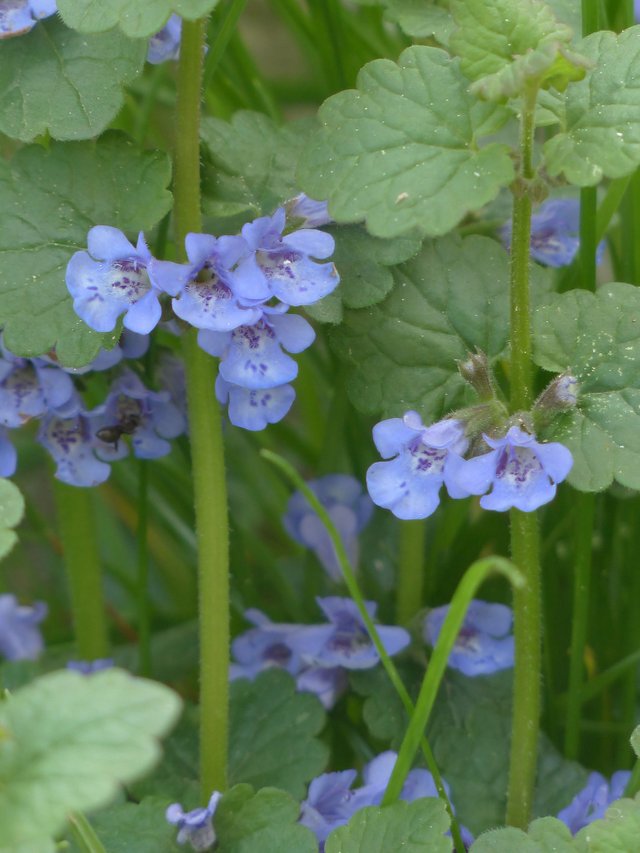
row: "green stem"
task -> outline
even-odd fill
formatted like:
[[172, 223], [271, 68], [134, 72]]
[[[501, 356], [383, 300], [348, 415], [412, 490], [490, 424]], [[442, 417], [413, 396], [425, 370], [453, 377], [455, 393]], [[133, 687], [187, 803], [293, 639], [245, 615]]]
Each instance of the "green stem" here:
[[[366, 607], [364, 598], [346, 553], [342, 539], [325, 508], [291, 465], [282, 457], [264, 448], [260, 454], [282, 471], [296, 489], [302, 492], [322, 522], [331, 540], [350, 595], [355, 603], [387, 675], [409, 716], [413, 715], [415, 709], [413, 703], [395, 666], [388, 654], [381, 640], [376, 627]], [[422, 732], [420, 745], [428, 768], [432, 775], [439, 795], [446, 807], [451, 820], [451, 831], [457, 853], [464, 853], [465, 847], [461, 837], [459, 827], [428, 741]]]
[[595, 512], [595, 494], [579, 493], [576, 496], [576, 531], [574, 573], [574, 594], [569, 681], [565, 738], [565, 754], [567, 758], [576, 759], [578, 755], [580, 734], [580, 717], [582, 702], [583, 661], [587, 635], [587, 629], [592, 550], [593, 523]]
[[[506, 823], [525, 829], [531, 816], [537, 759], [537, 747], [541, 699], [541, 596], [538, 525], [535, 513], [525, 513], [513, 508], [510, 512], [512, 560], [524, 576], [525, 584], [514, 591], [514, 622], [515, 656], [513, 716]], [[514, 197], [513, 224], [510, 270], [511, 370], [511, 408], [514, 413], [531, 407], [533, 393], [533, 374], [529, 275], [530, 259], [531, 199], [527, 188], [534, 175], [533, 160], [534, 120], [537, 89], [531, 86], [524, 94], [522, 104], [520, 149], [521, 153], [521, 175]]]
[[95, 832], [95, 831], [85, 816], [78, 812], [69, 814], [68, 818], [70, 833], [75, 843], [83, 853], [106, 853], [105, 848]]
[[138, 499], [137, 503], [138, 515], [136, 535], [137, 543], [137, 597], [139, 673], [146, 678], [152, 675], [151, 638], [149, 594], [148, 518], [148, 461], [141, 458], [138, 462]]
[[516, 590], [521, 587], [523, 580], [520, 574], [508, 560], [497, 556], [478, 560], [469, 567], [457, 588], [452, 599], [424, 678], [412, 717], [402, 742], [394, 768], [381, 805], [387, 805], [398, 799], [407, 776], [412, 765], [423, 733], [426, 728], [450, 654], [461, 629], [468, 607], [479, 587], [490, 574], [495, 573], [503, 575], [511, 582]]
[[402, 625], [407, 624], [418, 611], [422, 604], [425, 566], [424, 553], [426, 533], [426, 526], [423, 520], [416, 521], [405, 521], [400, 524], [400, 543], [398, 559], [396, 611], [397, 622]]
[[88, 661], [107, 657], [109, 644], [108, 640], [94, 509], [90, 490], [71, 486], [55, 481], [55, 492], [59, 530], [63, 548], [65, 566], [69, 587], [78, 657]]
[[[200, 649], [200, 766], [202, 796], [206, 801], [214, 790], [225, 790], [227, 780], [228, 724], [229, 597], [228, 558], [228, 518], [220, 410], [213, 393], [214, 383], [213, 360], [198, 347], [195, 329], [185, 335], [184, 348], [198, 551]], [[203, 44], [206, 20], [192, 22], [184, 19], [177, 86], [177, 134], [175, 154], [174, 215], [176, 246], [183, 257], [184, 238], [187, 232], [201, 232], [199, 137]]]

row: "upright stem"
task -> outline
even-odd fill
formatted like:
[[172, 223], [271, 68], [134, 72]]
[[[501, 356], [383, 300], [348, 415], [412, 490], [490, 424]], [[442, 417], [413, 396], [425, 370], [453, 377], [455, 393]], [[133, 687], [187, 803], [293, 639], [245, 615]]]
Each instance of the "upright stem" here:
[[[514, 620], [515, 654], [513, 715], [507, 807], [507, 824], [525, 828], [531, 815], [536, 772], [541, 683], [541, 597], [538, 524], [535, 514], [512, 509], [510, 513], [512, 559], [524, 576], [525, 586], [514, 590]], [[513, 214], [513, 234], [510, 269], [511, 365], [511, 412], [530, 408], [533, 396], [530, 291], [529, 285], [531, 212], [531, 199], [528, 189], [533, 175], [533, 153], [534, 119], [537, 90], [532, 87], [523, 96], [521, 123], [521, 175], [514, 195]]]
[[55, 481], [55, 493], [60, 537], [62, 542], [65, 566], [69, 587], [77, 650], [80, 658], [89, 661], [107, 657], [109, 644], [108, 639], [94, 511], [91, 490], [71, 486]]
[[[228, 517], [220, 410], [214, 396], [213, 360], [198, 347], [195, 329], [185, 335], [184, 347], [198, 550], [200, 659], [200, 768], [202, 797], [206, 802], [213, 791], [226, 788], [228, 743], [229, 581], [228, 574]], [[199, 149], [199, 130], [203, 48], [206, 19], [191, 22], [184, 19], [177, 86], [177, 134], [175, 151], [174, 218], [177, 249], [182, 253], [186, 233], [201, 231]]]
[[396, 611], [396, 619], [399, 624], [407, 624], [411, 618], [415, 615], [421, 606], [423, 593], [425, 564], [424, 553], [426, 525], [423, 520], [402, 522], [400, 526], [400, 543], [398, 561]]
[[140, 459], [138, 463], [139, 482], [138, 487], [138, 515], [136, 535], [137, 543], [137, 599], [138, 633], [139, 672], [143, 677], [150, 677], [152, 673], [150, 611], [149, 592], [148, 516], [148, 460]]

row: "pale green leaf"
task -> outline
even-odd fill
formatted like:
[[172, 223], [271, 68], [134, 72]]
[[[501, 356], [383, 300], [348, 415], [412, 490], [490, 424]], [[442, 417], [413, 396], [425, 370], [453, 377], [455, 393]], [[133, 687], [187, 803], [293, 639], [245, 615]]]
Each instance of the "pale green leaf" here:
[[640, 802], [637, 797], [633, 799], [624, 798], [612, 803], [608, 808], [603, 819], [595, 821], [579, 831], [576, 837], [577, 850], [586, 853], [624, 853], [637, 850], [640, 837]]
[[[410, 409], [417, 409], [431, 421], [469, 401], [468, 387], [457, 371], [456, 360], [464, 359], [478, 347], [494, 359], [505, 351], [508, 334], [508, 269], [506, 253], [500, 244], [486, 237], [474, 236], [463, 239], [454, 235], [426, 243], [415, 258], [393, 269], [394, 289], [384, 301], [367, 309], [345, 312], [344, 323], [331, 337], [339, 356], [350, 366], [349, 389], [352, 400], [361, 411], [395, 417]], [[534, 275], [537, 293], [547, 276], [539, 270]]]
[[171, 197], [166, 188], [170, 175], [170, 164], [166, 154], [141, 152], [119, 135], [110, 134], [95, 142], [53, 144], [48, 150], [36, 145], [18, 151], [11, 162], [0, 162], [0, 325], [4, 325], [4, 342], [11, 351], [24, 356], [39, 355], [56, 345], [59, 360], [66, 366], [78, 366], [88, 363], [98, 350], [106, 337], [89, 329], [75, 314], [65, 283], [65, 267], [74, 251], [86, 249], [87, 232], [92, 226], [101, 224], [119, 227], [135, 239], [138, 230], [150, 229], [170, 207]]
[[449, 829], [450, 821], [443, 802], [436, 798], [422, 798], [410, 803], [400, 801], [386, 807], [367, 807], [356, 812], [347, 825], [334, 830], [327, 840], [325, 847], [326, 853], [388, 853], [395, 851], [406, 853], [450, 853], [452, 841], [443, 834]]
[[571, 371], [582, 384], [577, 408], [558, 417], [548, 430], [548, 436], [565, 444], [573, 453], [574, 465], [568, 480], [577, 488], [586, 491], [599, 491], [609, 486], [614, 479], [631, 488], [640, 488], [640, 290], [628, 284], [614, 283], [601, 287], [596, 295], [578, 289], [556, 297], [552, 303], [538, 310], [534, 318], [535, 360], [541, 367], [554, 372]]
[[435, 2], [426, 3], [425, 0], [386, 0], [386, 18], [398, 24], [401, 29], [408, 35], [414, 38], [427, 38], [433, 36], [440, 44], [447, 46], [454, 24], [450, 11], [446, 7]]
[[529, 827], [528, 832], [513, 828], [491, 830], [477, 838], [471, 848], [471, 853], [579, 853], [587, 853], [583, 848], [575, 843], [570, 831], [564, 823], [552, 817], [546, 817], [534, 821]]
[[131, 2], [131, 0], [58, 0], [58, 9], [63, 20], [68, 26], [83, 33], [91, 33], [102, 32], [118, 26], [131, 38], [143, 38], [151, 36], [162, 28], [173, 12], [191, 20], [204, 16], [214, 9], [219, 0], [143, 0], [143, 2]]
[[595, 33], [576, 45], [577, 49], [594, 63], [594, 68], [584, 80], [569, 87], [555, 111], [560, 113], [561, 129], [544, 144], [546, 167], [551, 175], [563, 173], [569, 182], [581, 186], [592, 186], [600, 182], [603, 177], [615, 178], [630, 174], [640, 163], [640, 26], [626, 30], [618, 36], [611, 32]]
[[0, 131], [14, 138], [29, 142], [45, 132], [60, 140], [77, 140], [97, 136], [117, 114], [124, 101], [123, 86], [134, 78], [141, 70], [146, 52], [145, 43], [130, 40], [117, 31], [92, 36], [82, 35], [67, 28], [57, 19], [51, 18], [40, 23], [27, 34], [19, 38], [4, 40], [0, 43]]
[[489, 5], [483, 0], [452, 0], [451, 8], [458, 27], [449, 40], [451, 50], [461, 57], [461, 69], [474, 83], [471, 88], [478, 95], [489, 100], [499, 100], [518, 96], [530, 85], [563, 89], [570, 81], [583, 79], [587, 62], [581, 57], [567, 50], [572, 38], [572, 29], [557, 20], [549, 6], [539, 0], [493, 0]]
[[440, 235], [452, 229], [468, 211], [477, 209], [494, 198], [502, 187], [509, 184], [514, 174], [508, 146], [494, 142], [478, 149], [475, 136], [492, 132], [509, 117], [507, 111], [493, 105], [479, 104], [467, 93], [468, 83], [459, 70], [458, 62], [438, 48], [415, 46], [404, 51], [397, 64], [384, 58], [365, 65], [358, 77], [358, 89], [341, 92], [328, 99], [319, 110], [321, 126], [303, 154], [299, 170], [301, 188], [313, 198], [328, 198], [330, 214], [340, 223], [366, 221], [369, 232], [380, 237], [392, 237], [417, 229], [423, 234]]
[[17, 541], [17, 535], [11, 528], [15, 527], [21, 520], [24, 513], [24, 499], [18, 487], [8, 479], [0, 479], [0, 559], [7, 555]]
[[67, 671], [53, 673], [16, 692], [0, 705], [0, 847], [35, 841], [48, 833], [52, 836], [61, 830], [68, 811], [86, 811], [105, 805], [114, 795], [119, 787], [147, 771], [158, 761], [160, 748], [156, 738], [162, 735], [174, 724], [180, 709], [180, 701], [176, 694], [158, 683], [134, 678], [127, 673], [113, 669], [89, 677]]
[[640, 726], [637, 726], [634, 730], [630, 739], [631, 745], [636, 755], [636, 756], [640, 758]]

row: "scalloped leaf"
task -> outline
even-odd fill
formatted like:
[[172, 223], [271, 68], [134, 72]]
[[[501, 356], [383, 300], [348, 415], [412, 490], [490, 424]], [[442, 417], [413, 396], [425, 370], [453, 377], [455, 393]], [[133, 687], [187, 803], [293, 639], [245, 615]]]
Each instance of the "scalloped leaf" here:
[[18, 691], [0, 704], [0, 847], [37, 842], [48, 835], [53, 836], [62, 829], [69, 811], [83, 811], [101, 807], [111, 799], [120, 787], [150, 769], [160, 757], [160, 748], [156, 738], [164, 734], [176, 721], [181, 705], [178, 695], [158, 683], [135, 678], [122, 671], [111, 669], [88, 677], [69, 671], [52, 673]]
[[563, 443], [571, 450], [575, 462], [568, 481], [575, 487], [585, 491], [599, 491], [609, 486], [614, 479], [631, 488], [640, 489], [640, 290], [630, 284], [614, 283], [601, 287], [596, 294], [577, 289], [558, 296], [548, 305], [537, 310], [534, 319], [534, 359], [542, 368], [554, 372], [571, 371], [582, 384], [577, 408], [558, 416], [547, 432], [548, 437]]
[[83, 33], [100, 33], [118, 26], [130, 38], [146, 38], [159, 31], [174, 12], [187, 19], [194, 20], [211, 12], [218, 3], [218, 0], [144, 0], [144, 2], [131, 2], [131, 0], [58, 0], [58, 11], [67, 26]]
[[27, 34], [19, 38], [6, 40], [0, 45], [0, 131], [20, 141], [31, 141], [45, 132], [59, 140], [76, 140], [94, 137], [101, 133], [117, 114], [124, 101], [123, 86], [138, 75], [144, 63], [146, 48], [145, 43], [132, 41], [117, 31], [96, 35], [82, 35], [66, 27], [56, 17], [41, 22]]
[[564, 95], [557, 95], [558, 104], [554, 109], [561, 121], [561, 130], [543, 145], [547, 171], [554, 176], [563, 173], [569, 182], [581, 186], [592, 186], [600, 182], [603, 177], [616, 178], [630, 174], [640, 163], [640, 26], [623, 31], [619, 36], [611, 32], [600, 32], [590, 35], [576, 45], [576, 49], [594, 63], [595, 67], [582, 81], [569, 87]]
[[[382, 303], [363, 310], [345, 312], [344, 324], [331, 335], [337, 354], [351, 366], [348, 389], [353, 403], [364, 412], [394, 417], [409, 409], [417, 409], [429, 420], [434, 420], [469, 401], [469, 389], [457, 370], [456, 360], [463, 359], [478, 346], [493, 359], [504, 353], [508, 336], [508, 276], [507, 255], [501, 245], [487, 237], [473, 236], [462, 239], [457, 235], [426, 242], [419, 254], [408, 262], [392, 269], [394, 289]], [[547, 273], [538, 268], [532, 271], [538, 295], [547, 279]]]
[[519, 96], [530, 83], [545, 88], [552, 86], [562, 91], [570, 81], [583, 79], [588, 64], [585, 59], [567, 49], [573, 35], [571, 28], [557, 20], [551, 8], [539, 0], [493, 0], [489, 5], [483, 0], [452, 0], [451, 8], [458, 27], [449, 40], [450, 49], [461, 58], [461, 69], [474, 83], [470, 89], [481, 97], [490, 100], [500, 100]]
[[444, 5], [438, 5], [437, 0], [427, 3], [423, 0], [385, 0], [386, 6], [385, 18], [397, 24], [402, 29], [404, 33], [414, 38], [427, 38], [432, 36], [443, 46], [447, 45], [451, 34], [455, 26], [451, 13]]
[[451, 840], [443, 834], [450, 828], [450, 821], [443, 802], [436, 798], [422, 798], [410, 803], [401, 801], [386, 807], [367, 807], [360, 810], [352, 817], [348, 824], [332, 831], [325, 844], [326, 853], [387, 853], [400, 850], [407, 853], [451, 853]]
[[469, 210], [475, 210], [495, 198], [501, 188], [511, 183], [514, 173], [508, 145], [493, 142], [478, 149], [475, 138], [495, 131], [510, 117], [507, 109], [477, 102], [467, 93], [468, 83], [460, 71], [458, 62], [436, 47], [412, 46], [402, 53], [397, 64], [384, 58], [365, 65], [358, 75], [358, 89], [343, 91], [329, 98], [318, 111], [322, 126], [303, 153], [299, 169], [300, 186], [313, 198], [328, 198], [330, 214], [340, 223], [366, 221], [368, 230], [377, 237], [392, 237], [414, 230], [434, 236], [449, 232]]
[[150, 229], [170, 207], [171, 197], [166, 188], [170, 178], [170, 163], [166, 154], [140, 151], [118, 134], [109, 134], [94, 142], [52, 145], [49, 150], [36, 145], [20, 149], [10, 162], [0, 161], [0, 325], [4, 325], [4, 341], [9, 349], [19, 355], [32, 356], [41, 354], [56, 346], [59, 361], [66, 366], [80, 366], [89, 362], [108, 337], [90, 330], [75, 314], [65, 283], [65, 268], [72, 254], [86, 247], [87, 232], [93, 225], [110, 224], [136, 235], [138, 230]]
[[508, 828], [492, 830], [480, 836], [471, 847], [471, 853], [579, 853], [586, 853], [586, 848], [579, 847], [574, 840], [568, 827], [561, 821], [552, 817], [545, 817], [532, 822], [527, 832], [512, 827]]
[[8, 479], [0, 479], [0, 559], [7, 555], [16, 543], [18, 538], [13, 528], [19, 524], [23, 517], [25, 505], [22, 494], [16, 485]]

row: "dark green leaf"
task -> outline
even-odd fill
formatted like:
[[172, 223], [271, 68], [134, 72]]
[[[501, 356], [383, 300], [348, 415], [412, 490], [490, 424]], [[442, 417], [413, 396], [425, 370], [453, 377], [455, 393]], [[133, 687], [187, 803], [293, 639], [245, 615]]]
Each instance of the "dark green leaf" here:
[[102, 32], [118, 26], [131, 38], [142, 38], [150, 36], [162, 28], [172, 12], [189, 19], [194, 19], [204, 16], [214, 9], [219, 0], [144, 0], [144, 2], [131, 2], [131, 0], [58, 0], [58, 9], [63, 20], [70, 27], [83, 33], [91, 33]]
[[170, 207], [171, 197], [166, 188], [170, 175], [169, 159], [164, 154], [139, 151], [119, 135], [111, 134], [95, 142], [52, 145], [49, 151], [37, 145], [19, 150], [11, 162], [0, 162], [0, 325], [4, 325], [4, 342], [10, 350], [21, 355], [39, 355], [56, 345], [58, 357], [63, 365], [78, 366], [88, 363], [106, 338], [90, 329], [75, 315], [65, 283], [65, 267], [73, 252], [86, 248], [87, 231], [99, 224], [118, 226], [134, 238], [139, 229], [150, 229]]
[[559, 416], [549, 429], [548, 435], [568, 446], [574, 457], [574, 465], [568, 480], [577, 488], [588, 491], [599, 491], [609, 486], [614, 479], [631, 488], [640, 488], [640, 313], [640, 290], [628, 284], [613, 283], [602, 287], [597, 294], [576, 290], [557, 296], [553, 302], [537, 311], [534, 322], [535, 360], [541, 367], [554, 372], [571, 371], [582, 385], [577, 408]]
[[[177, 829], [165, 820], [165, 812], [170, 799], [147, 798], [138, 804], [128, 802], [118, 803], [91, 816], [91, 824], [108, 853], [173, 853], [185, 848], [179, 847], [176, 842]], [[70, 853], [85, 853], [72, 843]]]
[[29, 142], [45, 132], [60, 140], [77, 140], [97, 136], [115, 116], [123, 103], [123, 86], [134, 78], [141, 70], [146, 52], [146, 44], [132, 41], [116, 31], [98, 35], [82, 35], [66, 27], [58, 20], [52, 18], [38, 24], [31, 32], [19, 38], [2, 41], [0, 45], [0, 131], [14, 138]]
[[417, 45], [403, 52], [397, 64], [384, 58], [365, 65], [358, 77], [358, 89], [341, 92], [325, 101], [318, 114], [322, 125], [303, 154], [299, 172], [301, 188], [314, 198], [328, 198], [331, 215], [340, 223], [366, 221], [371, 234], [381, 237], [392, 237], [417, 229], [423, 234], [442, 235], [455, 226], [465, 214], [492, 200], [514, 177], [508, 146], [494, 142], [478, 149], [475, 137], [493, 132], [506, 120], [508, 113], [492, 105], [478, 104], [467, 92], [468, 83], [459, 70], [458, 63], [441, 50]]

